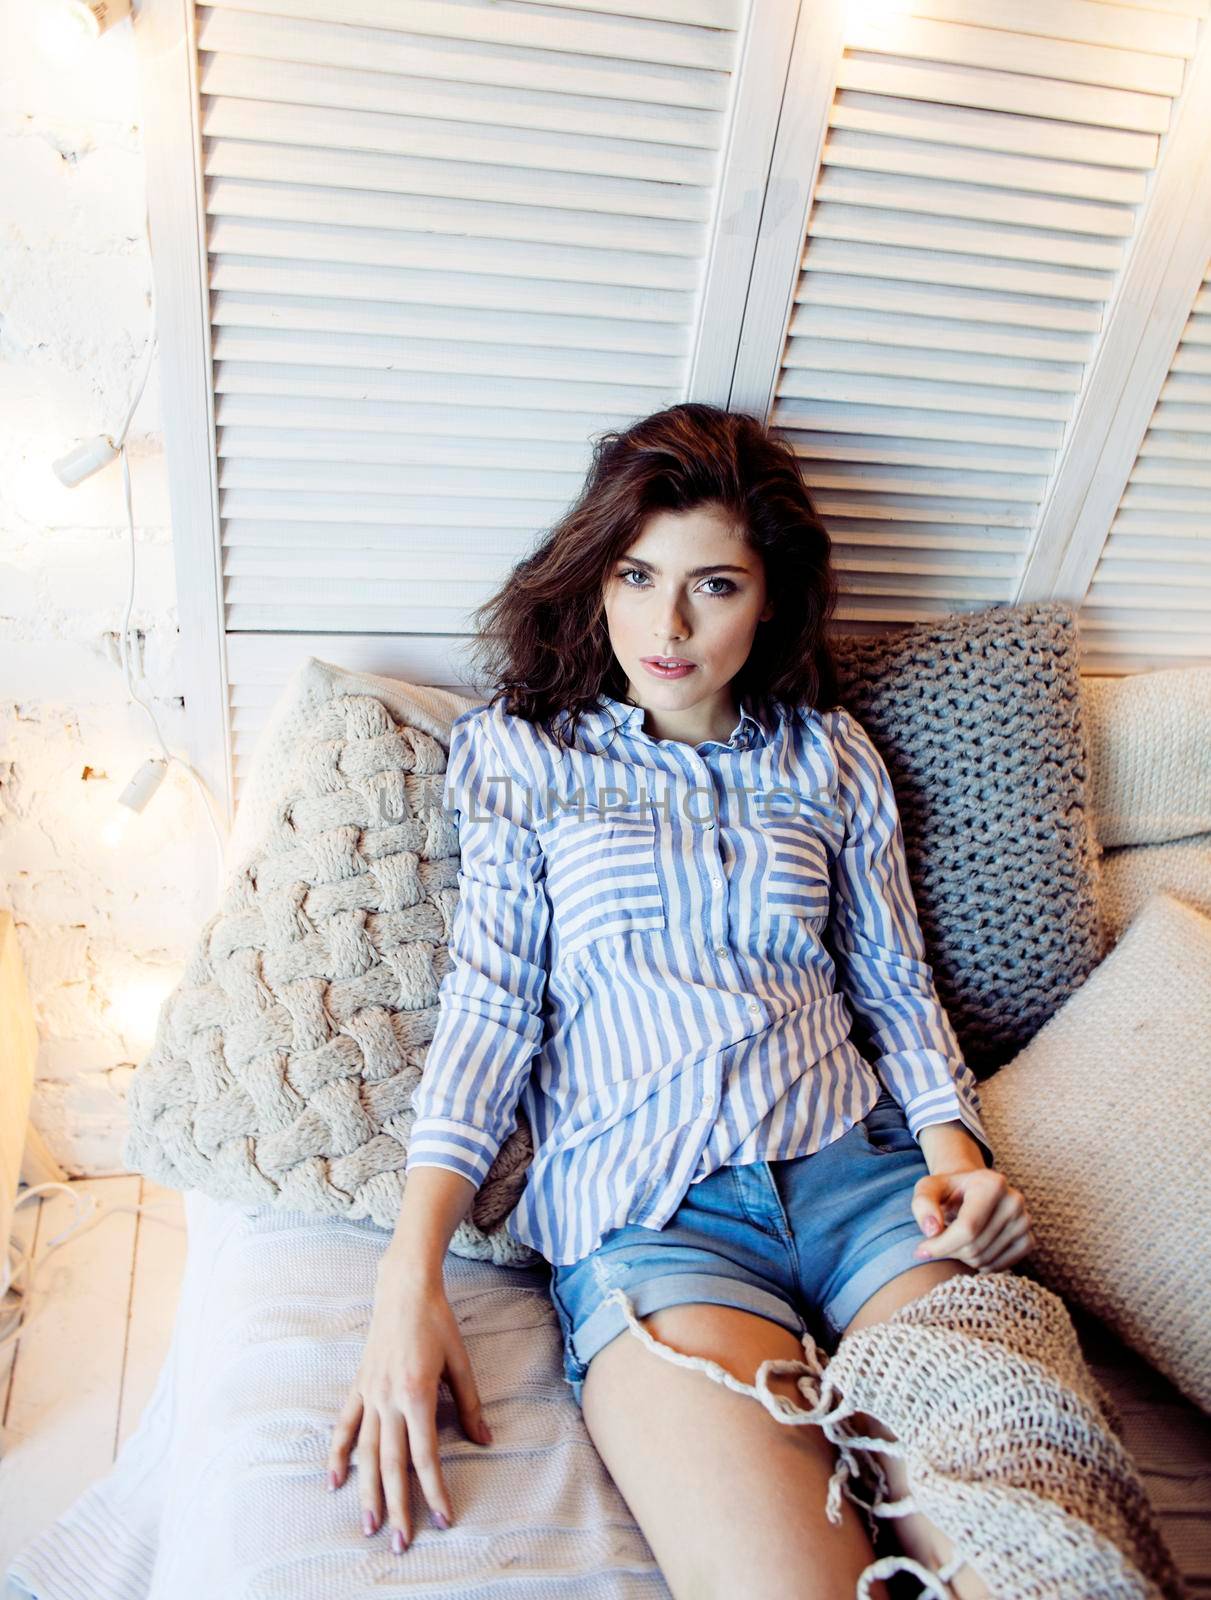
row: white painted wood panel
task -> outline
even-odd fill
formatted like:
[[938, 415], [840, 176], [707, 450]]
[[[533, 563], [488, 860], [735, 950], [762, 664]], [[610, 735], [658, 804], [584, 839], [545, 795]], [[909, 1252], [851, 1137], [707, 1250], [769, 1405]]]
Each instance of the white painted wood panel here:
[[[170, 1348], [186, 1254], [183, 1194], [134, 1175], [100, 1179], [74, 1179], [63, 1192], [27, 1202], [16, 1213], [16, 1241], [46, 1263], [35, 1296], [36, 1318], [25, 1337], [0, 1362], [0, 1582], [14, 1552], [51, 1525], [80, 1494], [108, 1472], [140, 1420]], [[152, 1214], [118, 1209], [51, 1251], [51, 1241], [73, 1225], [77, 1206], [86, 1215], [92, 1201], [101, 1212], [145, 1203]]]
[[136, 1203], [142, 1182], [137, 1174], [117, 1178], [75, 1180], [69, 1194], [57, 1190], [21, 1210], [37, 1209], [31, 1231], [36, 1258], [44, 1262], [32, 1296], [30, 1321], [12, 1360], [4, 1421], [3, 1492], [0, 1496], [0, 1543], [12, 1550], [16, 1534], [28, 1539], [51, 1523], [77, 1496], [112, 1465], [118, 1431], [136, 1217], [128, 1210], [105, 1216], [94, 1225], [50, 1251], [49, 1243], [75, 1221], [77, 1203], [84, 1212], [89, 1196], [100, 1206]]
[[450, 689], [473, 700], [487, 698], [487, 685], [477, 683], [470, 658], [471, 637], [454, 633], [349, 634], [307, 633], [290, 635], [241, 633], [232, 635], [229, 649], [231, 747], [237, 798], [270, 709], [294, 670], [310, 655], [352, 670]]
[[0, 1240], [7, 1240], [12, 1226], [14, 1204], [21, 1175], [32, 1090], [36, 1078], [39, 1037], [15, 920], [10, 910], [0, 906]]

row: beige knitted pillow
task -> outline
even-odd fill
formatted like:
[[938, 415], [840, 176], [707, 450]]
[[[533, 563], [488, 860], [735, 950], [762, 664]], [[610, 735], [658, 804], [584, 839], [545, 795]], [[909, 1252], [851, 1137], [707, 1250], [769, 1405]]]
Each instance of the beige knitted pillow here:
[[1211, 832], [1167, 842], [1118, 847], [1104, 851], [1101, 863], [1100, 904], [1107, 938], [1111, 944], [1117, 942], [1144, 904], [1154, 893], [1165, 892], [1211, 917]]
[[1211, 666], [1194, 666], [1131, 674], [1121, 677], [1086, 676], [1080, 680], [1090, 747], [1091, 803], [1100, 843], [1105, 848], [1172, 841], [1211, 832]]
[[1112, 952], [1018, 1055], [980, 1086], [983, 1117], [1000, 1170], [1024, 1193], [1034, 1224], [1038, 1248], [1025, 1262], [1049, 1287], [1083, 1305], [1144, 1355], [1205, 1410], [1211, 1411], [1211, 1169], [1206, 1152], [1211, 1097], [1211, 919], [1164, 892], [1147, 901]]
[[[459, 835], [442, 805], [450, 723], [473, 699], [340, 669], [312, 657], [298, 670], [275, 706], [241, 799], [220, 907], [202, 928], [189, 968], [161, 1009], [152, 1051], [131, 1079], [126, 1162], [167, 1186], [198, 1189], [214, 1197], [372, 1221], [392, 1230], [399, 1213], [415, 1091], [437, 1019], [439, 981], [450, 965], [449, 938], [458, 897]], [[449, 1244], [455, 1255], [526, 1265], [536, 1254], [513, 1239], [503, 1224], [521, 1196], [534, 1148], [524, 1111]]]

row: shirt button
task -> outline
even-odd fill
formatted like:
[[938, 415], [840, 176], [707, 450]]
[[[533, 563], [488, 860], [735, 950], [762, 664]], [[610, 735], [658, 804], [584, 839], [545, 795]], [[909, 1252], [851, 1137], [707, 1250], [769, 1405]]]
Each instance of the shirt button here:
[[759, 1003], [755, 1001], [750, 1001], [748, 1008], [752, 1014], [759, 1014], [761, 1009]]
[[712, 1109], [715, 1103], [715, 1094], [709, 1091], [704, 1094], [702, 1103], [704, 1111]]
[[720, 957], [724, 957], [728, 955], [728, 948], [725, 946], [720, 946], [715, 948], [715, 954]]
[[713, 887], [718, 888], [722, 887], [722, 879], [714, 876], [711, 881]]

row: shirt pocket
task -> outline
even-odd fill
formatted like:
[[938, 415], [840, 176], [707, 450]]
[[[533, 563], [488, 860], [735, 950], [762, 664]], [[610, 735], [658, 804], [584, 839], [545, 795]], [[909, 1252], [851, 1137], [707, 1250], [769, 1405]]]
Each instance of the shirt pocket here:
[[667, 902], [659, 864], [657, 824], [650, 807], [627, 809], [571, 811], [548, 819], [543, 831], [554, 960], [594, 942], [638, 931], [663, 930], [667, 925]]
[[776, 918], [792, 917], [822, 927], [827, 923], [831, 902], [830, 859], [827, 847], [810, 814], [763, 818], [758, 826], [766, 857], [757, 893], [766, 915]]

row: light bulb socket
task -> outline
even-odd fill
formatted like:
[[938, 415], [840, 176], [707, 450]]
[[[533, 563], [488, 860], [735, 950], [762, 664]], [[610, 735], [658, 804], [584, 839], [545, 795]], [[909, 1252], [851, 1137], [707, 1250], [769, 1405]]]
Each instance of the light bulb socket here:
[[112, 439], [105, 435], [100, 435], [82, 442], [52, 464], [52, 469], [65, 487], [73, 488], [117, 458], [119, 452]]
[[95, 38], [131, 14], [131, 0], [54, 0], [59, 6], [65, 7], [86, 35]]
[[134, 812], [141, 812], [154, 794], [163, 780], [167, 769], [167, 762], [161, 758], [148, 758], [133, 776], [119, 798], [119, 804], [126, 806]]
[[94, 19], [98, 35], [131, 14], [131, 0], [81, 0]]

